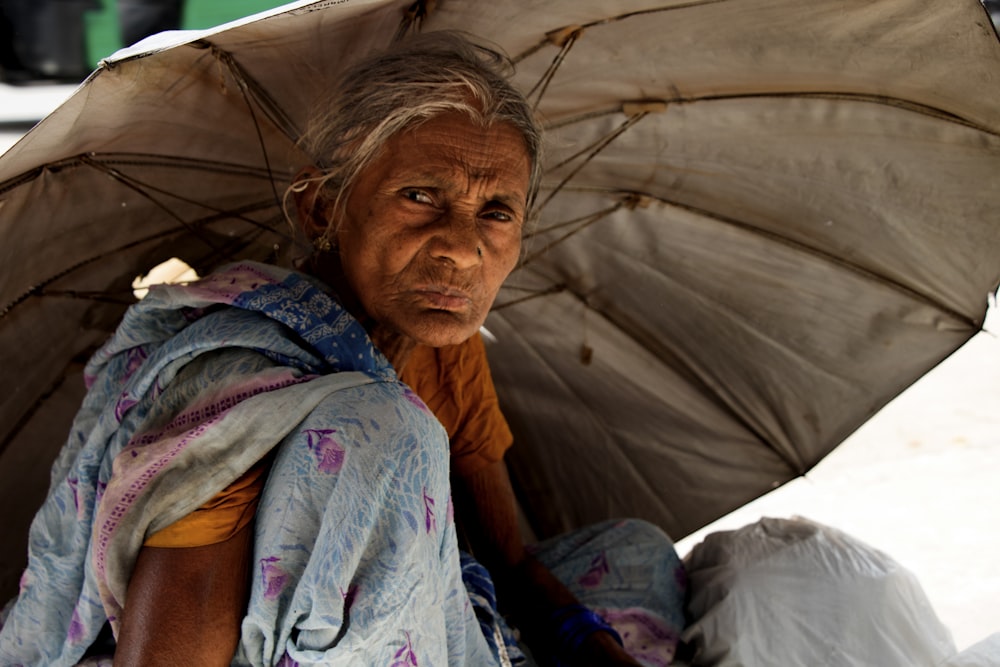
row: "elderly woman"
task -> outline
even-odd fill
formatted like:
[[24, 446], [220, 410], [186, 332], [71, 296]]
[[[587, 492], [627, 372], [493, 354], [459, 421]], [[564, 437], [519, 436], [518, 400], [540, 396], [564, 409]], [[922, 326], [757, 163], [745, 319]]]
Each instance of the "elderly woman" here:
[[[538, 182], [539, 134], [526, 102], [497, 71], [500, 58], [451, 34], [428, 36], [357, 65], [344, 75], [305, 144], [317, 163], [304, 169], [288, 192], [300, 226], [316, 248], [300, 273], [252, 263], [235, 264], [189, 286], [162, 286], [130, 310], [117, 333], [87, 365], [90, 391], [53, 473], [53, 490], [32, 526], [30, 563], [0, 635], [0, 659], [5, 664], [71, 665], [91, 653], [105, 624], [116, 637], [115, 665], [492, 665], [520, 654], [496, 608], [489, 574], [460, 552], [451, 496], [450, 469], [463, 535], [496, 577], [501, 601], [539, 651], [574, 665], [640, 664], [625, 652], [622, 637], [541, 563], [558, 566], [583, 589], [600, 590], [601, 579], [618, 577], [602, 544], [632, 545], [636, 531], [617, 525], [579, 534], [530, 555], [522, 544], [503, 456], [512, 439], [498, 408], [478, 332], [503, 281], [518, 261], [521, 235]], [[670, 589], [675, 596], [644, 605], [659, 611], [638, 619], [649, 640], [679, 602], [672, 549], [635, 566], [642, 594]], [[619, 627], [630, 627], [635, 599], [618, 599]]]

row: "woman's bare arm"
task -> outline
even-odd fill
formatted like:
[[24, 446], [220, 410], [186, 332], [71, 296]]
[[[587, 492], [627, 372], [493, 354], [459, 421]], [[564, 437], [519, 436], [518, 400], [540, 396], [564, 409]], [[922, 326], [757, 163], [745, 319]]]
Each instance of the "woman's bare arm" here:
[[[490, 571], [494, 578], [500, 603], [507, 606], [513, 614], [532, 647], [549, 652], [553, 650], [550, 621], [556, 609], [578, 603], [577, 599], [549, 570], [526, 551], [518, 529], [515, 499], [505, 462], [499, 461], [478, 472], [455, 480], [456, 508], [464, 532], [473, 546], [475, 555]], [[582, 653], [593, 662], [579, 665], [637, 665], [607, 632], [596, 632], [584, 643]]]
[[237, 646], [241, 622], [246, 610], [249, 590], [249, 562], [251, 558], [253, 527], [252, 522], [224, 542], [206, 546], [186, 548], [165, 548], [145, 547], [141, 549], [129, 584], [114, 663], [115, 667], [197, 665], [206, 667], [230, 665]]

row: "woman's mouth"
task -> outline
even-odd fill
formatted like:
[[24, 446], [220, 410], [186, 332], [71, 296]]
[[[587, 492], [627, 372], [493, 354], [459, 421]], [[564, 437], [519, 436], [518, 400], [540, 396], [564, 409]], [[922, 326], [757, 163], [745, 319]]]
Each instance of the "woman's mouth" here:
[[422, 298], [434, 309], [438, 310], [455, 311], [467, 309], [471, 301], [471, 297], [463, 290], [455, 288], [435, 285], [426, 287], [416, 290], [416, 293]]

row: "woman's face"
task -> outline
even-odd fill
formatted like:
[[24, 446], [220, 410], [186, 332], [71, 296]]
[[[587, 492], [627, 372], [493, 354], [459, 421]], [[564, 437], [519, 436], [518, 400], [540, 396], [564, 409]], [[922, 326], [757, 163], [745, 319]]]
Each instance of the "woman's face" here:
[[344, 275], [368, 315], [379, 323], [422, 344], [438, 347], [462, 342], [472, 336], [483, 323], [503, 281], [516, 265], [526, 212], [530, 163], [523, 139], [516, 129], [502, 123], [483, 130], [462, 114], [447, 113], [392, 138], [377, 158], [358, 176], [336, 234]]

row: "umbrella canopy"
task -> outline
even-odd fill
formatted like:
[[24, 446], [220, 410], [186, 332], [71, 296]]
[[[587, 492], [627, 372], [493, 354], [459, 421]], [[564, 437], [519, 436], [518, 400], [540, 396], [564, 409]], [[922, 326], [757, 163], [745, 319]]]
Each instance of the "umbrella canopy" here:
[[501, 401], [518, 440], [509, 460], [526, 517], [539, 537], [610, 516], [642, 516], [682, 536], [811, 468], [879, 408], [980, 330], [988, 296], [1000, 280], [1000, 44], [978, 0], [931, 3], [921, 0], [494, 0], [299, 2], [210, 32], [165, 34], [107, 59], [70, 99], [0, 159], [0, 362], [7, 390], [0, 398], [0, 470], [18, 484], [3, 484], [6, 505], [21, 508], [9, 529], [20, 534], [45, 491], [47, 469], [82, 393], [79, 364], [110, 332], [131, 296], [131, 280], [169, 257], [179, 256], [202, 273], [235, 257], [280, 261], [294, 244], [280, 204], [287, 183], [306, 159], [294, 145], [325, 83], [347, 63], [411, 31], [457, 28], [495, 41], [516, 60], [515, 82], [530, 93], [549, 131], [537, 218], [526, 234], [524, 260], [508, 281], [486, 325], [496, 342], [488, 347]]

